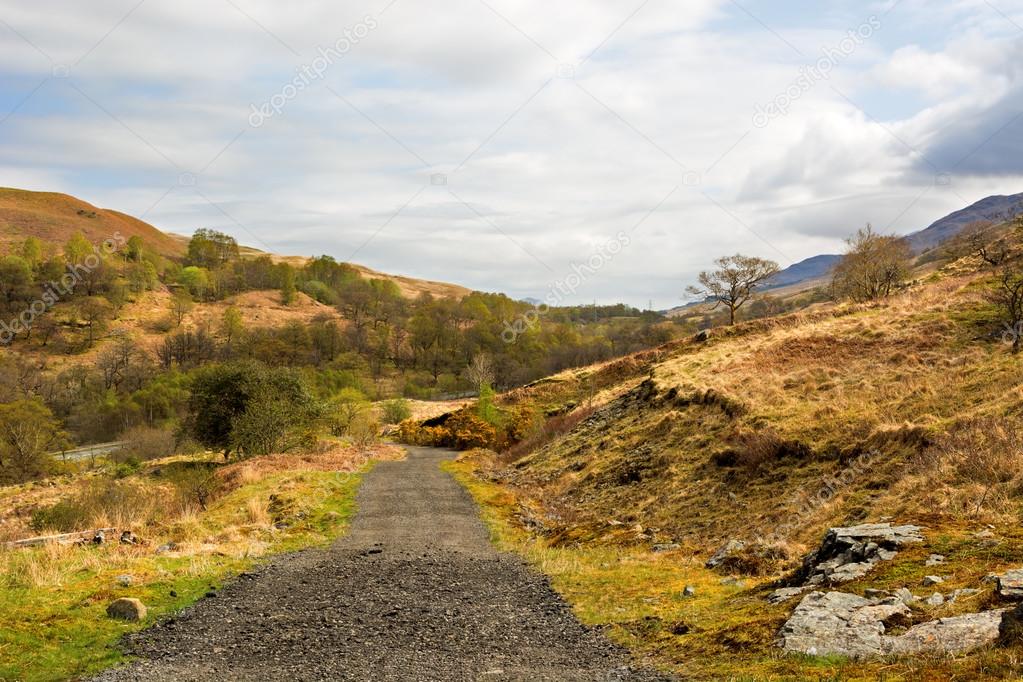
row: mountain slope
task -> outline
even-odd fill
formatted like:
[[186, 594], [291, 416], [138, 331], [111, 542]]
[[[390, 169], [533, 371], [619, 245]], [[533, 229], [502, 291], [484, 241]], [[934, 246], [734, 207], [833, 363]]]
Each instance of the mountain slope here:
[[923, 230], [910, 234], [907, 239], [914, 252], [918, 253], [938, 245], [959, 233], [966, 225], [978, 220], [991, 220], [996, 222], [1015, 216], [1023, 211], [1023, 193], [1012, 195], [999, 195], [987, 197], [967, 207], [942, 218]]
[[[841, 305], [714, 330], [708, 341], [685, 340], [599, 366], [565, 372], [503, 396], [507, 409], [551, 415], [530, 447], [494, 455], [481, 451], [465, 458], [492, 502], [486, 512], [528, 536], [523, 552], [563, 573], [562, 588], [580, 610], [621, 640], [670, 665], [685, 679], [1006, 679], [1019, 650], [983, 650], [955, 659], [906, 659], [841, 663], [779, 656], [777, 637], [799, 599], [768, 601], [773, 591], [821, 541], [828, 528], [886, 521], [924, 526], [922, 543], [877, 565], [862, 579], [821, 587], [859, 596], [874, 590], [965, 596], [915, 601], [911, 623], [886, 623], [891, 629], [987, 611], [1005, 605], [984, 576], [1019, 567], [1023, 543], [1018, 520], [1023, 507], [1022, 370], [1008, 345], [1001, 342], [997, 317], [981, 295], [991, 276], [961, 261], [899, 295], [873, 305]], [[729, 563], [705, 565], [718, 549]]]
[[183, 255], [184, 249], [179, 241], [138, 219], [113, 210], [103, 209], [66, 194], [30, 191], [0, 187], [0, 247], [9, 248], [11, 244], [32, 236], [59, 249], [75, 232], [80, 232], [92, 243], [97, 244], [119, 233], [126, 239], [135, 236], [140, 237], [149, 248], [163, 256], [176, 257]]

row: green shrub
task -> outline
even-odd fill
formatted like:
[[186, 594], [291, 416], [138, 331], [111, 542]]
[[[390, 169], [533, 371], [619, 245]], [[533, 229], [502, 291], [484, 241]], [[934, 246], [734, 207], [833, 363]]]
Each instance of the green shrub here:
[[384, 402], [381, 407], [382, 417], [385, 424], [398, 424], [411, 417], [411, 410], [408, 401], [402, 398], [395, 398]]

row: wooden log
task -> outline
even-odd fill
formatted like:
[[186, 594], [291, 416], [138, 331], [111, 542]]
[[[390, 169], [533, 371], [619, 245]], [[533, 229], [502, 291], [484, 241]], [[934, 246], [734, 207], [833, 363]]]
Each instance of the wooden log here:
[[48, 536], [39, 536], [5, 543], [5, 547], [10, 548], [18, 548], [36, 546], [54, 542], [65, 544], [69, 544], [81, 539], [91, 540], [98, 533], [102, 532], [109, 537], [116, 533], [116, 528], [99, 528], [99, 529]]

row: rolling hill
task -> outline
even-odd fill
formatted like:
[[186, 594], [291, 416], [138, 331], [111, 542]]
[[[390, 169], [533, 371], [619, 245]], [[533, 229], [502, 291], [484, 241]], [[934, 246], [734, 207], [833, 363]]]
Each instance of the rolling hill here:
[[[91, 243], [99, 243], [118, 232], [126, 238], [138, 235], [151, 250], [166, 258], [179, 259], [186, 254], [189, 237], [163, 231], [143, 221], [115, 210], [99, 208], [85, 201], [65, 194], [6, 188], [0, 188], [0, 251], [9, 251], [12, 245], [30, 236], [59, 249], [75, 232], [81, 232]], [[404, 297], [413, 298], [425, 293], [444, 298], [460, 298], [470, 293], [470, 289], [458, 285], [384, 273], [356, 264], [352, 264], [366, 278], [391, 280], [396, 283]], [[267, 253], [251, 247], [242, 246], [241, 255], [249, 257], [269, 255], [277, 262], [287, 262], [300, 266], [310, 259], [304, 256], [286, 256]]]
[[126, 238], [138, 236], [154, 251], [164, 256], [173, 258], [183, 256], [185, 249], [180, 241], [142, 221], [114, 210], [103, 209], [66, 194], [30, 191], [0, 187], [0, 246], [6, 250], [12, 244], [32, 236], [47, 244], [62, 245], [76, 232], [81, 232], [91, 243], [99, 243], [118, 232]]

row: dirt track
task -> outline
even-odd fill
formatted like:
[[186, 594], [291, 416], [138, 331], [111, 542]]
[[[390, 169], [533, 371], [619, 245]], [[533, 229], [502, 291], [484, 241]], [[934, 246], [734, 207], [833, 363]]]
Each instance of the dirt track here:
[[581, 625], [546, 581], [516, 557], [494, 551], [471, 498], [451, 477], [439, 469], [439, 462], [454, 453], [413, 447], [406, 461], [380, 463], [365, 480], [358, 495], [358, 511], [349, 534], [328, 549], [294, 554], [224, 587], [215, 598], [204, 599], [172, 621], [157, 625], [131, 639], [131, 652], [139, 656], [130, 666], [105, 672], [97, 680], [448, 680], [660, 680], [664, 677], [631, 668], [627, 653]]

